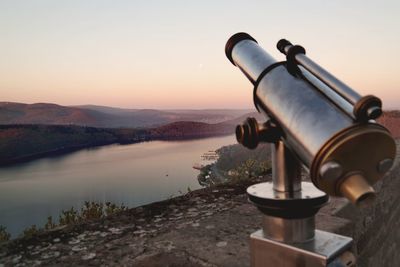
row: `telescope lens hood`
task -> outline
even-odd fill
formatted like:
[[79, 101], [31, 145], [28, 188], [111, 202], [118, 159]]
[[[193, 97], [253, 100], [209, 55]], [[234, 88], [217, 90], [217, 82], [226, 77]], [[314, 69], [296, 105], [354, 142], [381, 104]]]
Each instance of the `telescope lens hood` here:
[[252, 37], [248, 34], [243, 32], [239, 32], [230, 37], [226, 44], [225, 49], [225, 53], [227, 57], [232, 63], [234, 65], [236, 65], [233, 60], [232, 55], [232, 51], [235, 45], [241, 41], [246, 40], [251, 40], [257, 43], [257, 41]]

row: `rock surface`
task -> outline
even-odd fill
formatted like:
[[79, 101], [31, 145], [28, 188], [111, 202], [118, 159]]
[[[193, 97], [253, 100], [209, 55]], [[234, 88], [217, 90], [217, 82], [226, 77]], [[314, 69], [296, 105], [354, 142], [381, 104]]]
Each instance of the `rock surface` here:
[[[261, 214], [253, 205], [248, 202], [244, 191], [245, 187], [231, 187], [227, 186], [214, 190], [201, 190], [186, 196], [130, 210], [100, 221], [96, 221], [43, 233], [30, 239], [18, 239], [0, 247], [0, 263], [7, 266], [67, 265], [71, 266], [88, 265], [121, 266], [125, 265], [144, 266], [249, 266], [248, 235], [260, 227]], [[333, 201], [323, 209], [317, 217], [317, 226], [321, 229], [339, 232], [347, 232], [351, 227], [351, 221], [330, 215], [343, 205], [343, 201]]]

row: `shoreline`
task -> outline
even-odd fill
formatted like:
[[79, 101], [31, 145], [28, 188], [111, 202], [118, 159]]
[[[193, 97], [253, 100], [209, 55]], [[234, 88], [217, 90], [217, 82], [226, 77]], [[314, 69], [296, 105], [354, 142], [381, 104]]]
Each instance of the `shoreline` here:
[[33, 154], [31, 154], [6, 161], [1, 161], [0, 163], [0, 167], [7, 167], [15, 165], [21, 163], [29, 162], [38, 159], [49, 157], [62, 155], [74, 152], [85, 149], [90, 148], [98, 147], [107, 145], [116, 144], [114, 143], [103, 143], [105, 144], [91, 145], [78, 145], [66, 148], [55, 149], [53, 150], [40, 152]]
[[228, 136], [234, 133], [226, 133], [224, 134], [213, 134], [185, 136], [169, 137], [154, 137], [156, 138], [149, 137], [139, 140], [125, 141], [127, 140], [118, 140], [111, 142], [98, 143], [81, 145], [77, 145], [66, 147], [25, 155], [21, 157], [0, 161], [0, 168], [5, 167], [10, 167], [17, 164], [30, 162], [39, 159], [50, 157], [66, 155], [70, 153], [86, 149], [95, 148], [110, 145], [129, 145], [141, 143], [145, 142], [158, 141], [186, 141], [202, 139], [217, 137]]

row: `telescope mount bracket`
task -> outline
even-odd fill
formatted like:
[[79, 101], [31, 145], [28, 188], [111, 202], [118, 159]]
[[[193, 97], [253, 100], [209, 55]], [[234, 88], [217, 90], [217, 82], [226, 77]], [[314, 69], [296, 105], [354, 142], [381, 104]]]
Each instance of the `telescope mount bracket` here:
[[302, 182], [301, 175], [301, 165], [299, 161], [281, 139], [272, 144], [272, 182], [266, 182], [253, 185], [247, 188], [248, 199], [264, 214], [262, 228], [250, 235], [251, 266], [255, 267], [268, 266], [352, 266], [355, 262], [353, 254], [349, 252], [352, 242], [351, 238], [315, 229], [315, 216], [319, 209], [328, 202], [328, 196], [308, 182]]

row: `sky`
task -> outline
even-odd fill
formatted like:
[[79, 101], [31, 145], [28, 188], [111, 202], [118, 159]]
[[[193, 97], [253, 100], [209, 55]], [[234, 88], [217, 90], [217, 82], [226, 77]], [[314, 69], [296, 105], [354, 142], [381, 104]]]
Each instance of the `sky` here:
[[243, 31], [249, 33], [271, 54], [278, 60], [283, 60], [284, 56], [276, 50], [276, 41], [285, 38], [306, 48], [308, 56], [363, 95], [373, 94], [382, 98], [386, 109], [400, 108], [400, 69], [397, 65], [400, 61], [399, 45], [400, 41], [400, 1], [354, 1], [343, 0], [329, 1], [315, 0], [291, 1], [287, 0], [271, 1], [207, 1], [170, 0], [166, 1], [83, 0], [55, 1], [51, 0], [0, 0], [0, 101], [7, 101], [28, 103], [47, 102], [65, 105], [93, 104], [129, 108], [154, 108], [165, 109], [188, 108], [252, 108], [252, 85], [241, 72], [226, 59], [224, 51], [225, 43], [232, 34]]

